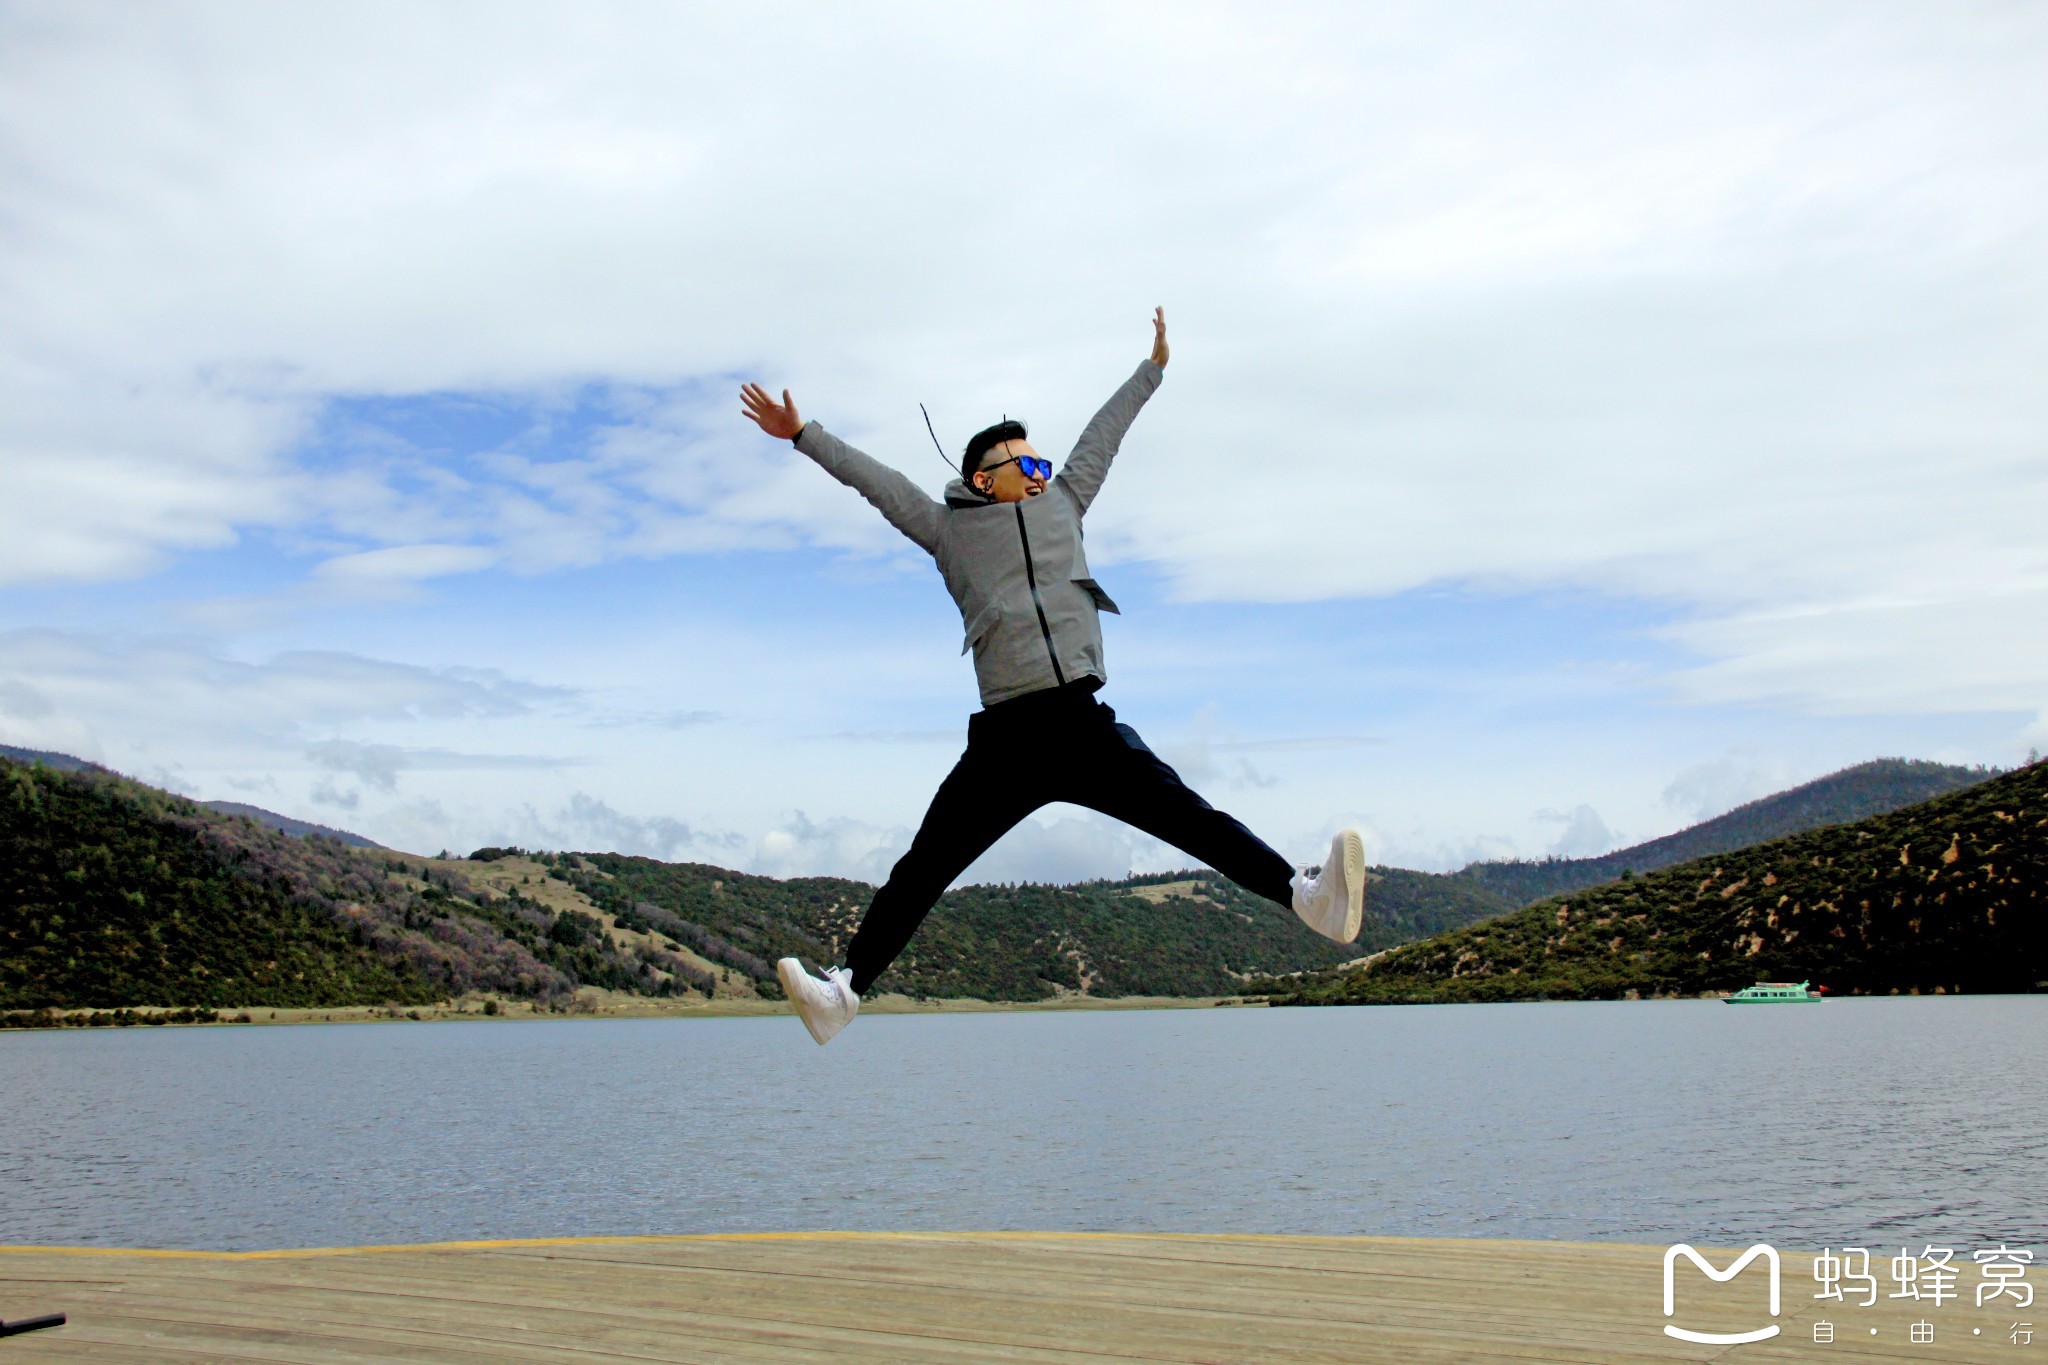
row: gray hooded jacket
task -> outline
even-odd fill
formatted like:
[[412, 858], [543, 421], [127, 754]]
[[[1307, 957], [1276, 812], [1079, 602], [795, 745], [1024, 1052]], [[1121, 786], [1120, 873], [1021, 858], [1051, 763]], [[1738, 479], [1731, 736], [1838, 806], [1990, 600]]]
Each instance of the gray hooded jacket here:
[[996, 503], [957, 478], [948, 485], [944, 502], [934, 500], [906, 476], [839, 440], [813, 420], [795, 437], [796, 448], [867, 499], [902, 533], [932, 555], [963, 617], [965, 636], [962, 652], [972, 651], [983, 705], [1090, 678], [1106, 681], [1098, 611], [1119, 611], [1092, 577], [1084, 555], [1082, 522], [1133, 419], [1163, 378], [1163, 370], [1148, 358], [1090, 421], [1045, 494], [1012, 503]]

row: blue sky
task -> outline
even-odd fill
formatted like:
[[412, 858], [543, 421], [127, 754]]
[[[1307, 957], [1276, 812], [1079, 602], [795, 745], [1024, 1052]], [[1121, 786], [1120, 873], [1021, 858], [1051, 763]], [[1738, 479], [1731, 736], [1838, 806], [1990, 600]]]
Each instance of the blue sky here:
[[[1089, 518], [1090, 558], [1125, 613], [1106, 622], [1111, 703], [1204, 792], [1298, 859], [1347, 822], [1388, 862], [1440, 869], [1479, 856], [1604, 852], [1878, 754], [2009, 765], [2048, 741], [2048, 437], [2044, 19], [2023, 6], [1280, 6], [1271, 8], [771, 6], [742, 19], [708, 6], [358, 7], [6, 6], [0, 26], [0, 741], [75, 751], [195, 795], [251, 801], [423, 852], [493, 843], [620, 849], [783, 873], [885, 874], [959, 746], [975, 694], [956, 615], [928, 562], [852, 494], [739, 419], [737, 383], [755, 377], [936, 493], [946, 477], [916, 405], [951, 443], [1007, 412], [1056, 455], [1149, 347], [1149, 309], [1165, 305], [1175, 357]], [[1088, 813], [1055, 807], [991, 852], [969, 877], [1062, 879], [1181, 865], [1180, 855]]]

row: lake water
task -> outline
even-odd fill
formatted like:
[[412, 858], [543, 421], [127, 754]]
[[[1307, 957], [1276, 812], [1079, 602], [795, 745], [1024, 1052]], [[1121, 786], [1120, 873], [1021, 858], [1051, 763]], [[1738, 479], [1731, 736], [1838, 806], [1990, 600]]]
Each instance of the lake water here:
[[865, 1017], [823, 1050], [791, 1018], [399, 1024], [0, 1033], [0, 1242], [240, 1249], [510, 1237], [846, 1228], [1237, 1231], [1825, 1245], [2048, 1245], [2048, 996], [1835, 1000], [1817, 1008], [1738, 1008], [1695, 1002]]

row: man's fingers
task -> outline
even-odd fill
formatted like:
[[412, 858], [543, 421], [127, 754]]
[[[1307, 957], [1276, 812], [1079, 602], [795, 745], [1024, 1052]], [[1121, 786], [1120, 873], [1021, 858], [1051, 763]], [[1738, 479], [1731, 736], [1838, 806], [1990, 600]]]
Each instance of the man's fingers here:
[[[742, 387], [742, 399], [751, 413], [764, 413], [774, 411], [777, 405], [767, 392], [755, 384], [748, 383]], [[789, 396], [785, 390], [785, 405]]]
[[[742, 385], [742, 397], [745, 402], [765, 408], [772, 408], [778, 405], [768, 392], [755, 383], [749, 382]], [[782, 407], [794, 407], [789, 390], [785, 389], [782, 394]]]
[[792, 396], [788, 389], [783, 390], [780, 405], [757, 383], [749, 381], [742, 384], [743, 414], [769, 435], [788, 435], [786, 429], [793, 424], [800, 430], [800, 422]]

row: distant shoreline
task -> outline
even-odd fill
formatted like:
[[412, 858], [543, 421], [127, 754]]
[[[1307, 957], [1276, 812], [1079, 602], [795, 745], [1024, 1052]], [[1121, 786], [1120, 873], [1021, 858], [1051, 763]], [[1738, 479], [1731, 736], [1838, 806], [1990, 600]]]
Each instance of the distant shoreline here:
[[[792, 1015], [785, 1002], [728, 998], [694, 1003], [624, 996], [616, 1001], [587, 1001], [579, 1007], [547, 1008], [525, 1001], [501, 1002], [497, 1014], [486, 1013], [479, 999], [424, 1006], [341, 1006], [337, 1007], [220, 1009], [216, 1020], [194, 1020], [185, 1007], [118, 1007], [132, 1018], [119, 1022], [40, 1024], [7, 1021], [43, 1011], [0, 1011], [0, 1037], [10, 1033], [88, 1031], [97, 1029], [250, 1027], [306, 1024], [508, 1022], [684, 1018], [766, 1018]], [[1269, 1007], [1268, 997], [1068, 997], [1034, 1002], [993, 1002], [968, 998], [922, 1001], [891, 994], [862, 1004], [863, 1015], [913, 1015], [1140, 1011]], [[1647, 1000], [1543, 1000], [1463, 1002], [1417, 1002], [1413, 1007], [1454, 1004], [1542, 1004], [1606, 1005], [1714, 1002], [1726, 999], [1722, 993]], [[1913, 992], [1882, 995], [1830, 995], [1829, 1001], [1981, 998], [2004, 995], [2038, 996], [2041, 992]], [[114, 1013], [116, 1008], [55, 1010], [57, 1017], [72, 1020]], [[1365, 1002], [1338, 1008], [1390, 1009], [1412, 1007], [1395, 1003]]]
[[[498, 1012], [487, 1014], [482, 998], [418, 1006], [218, 1007], [219, 1018], [206, 1022], [177, 1017], [156, 1024], [148, 1017], [189, 1013], [186, 1007], [123, 1007], [56, 1009], [57, 1017], [74, 1020], [121, 1009], [140, 1017], [118, 1024], [16, 1024], [0, 1028], [0, 1033], [87, 1031], [109, 1028], [202, 1028], [359, 1023], [503, 1022], [630, 1019], [773, 1017], [793, 1014], [786, 1002], [724, 998], [709, 1002], [656, 999], [587, 991], [569, 1008], [550, 1008], [527, 1001], [493, 1000]], [[993, 1002], [976, 999], [915, 1000], [898, 994], [863, 1002], [862, 1013], [871, 1015], [1042, 1012], [1084, 1012], [1265, 1006], [1263, 998], [1221, 997], [1064, 997], [1048, 1001]], [[39, 1011], [12, 1011], [17, 1017]]]

